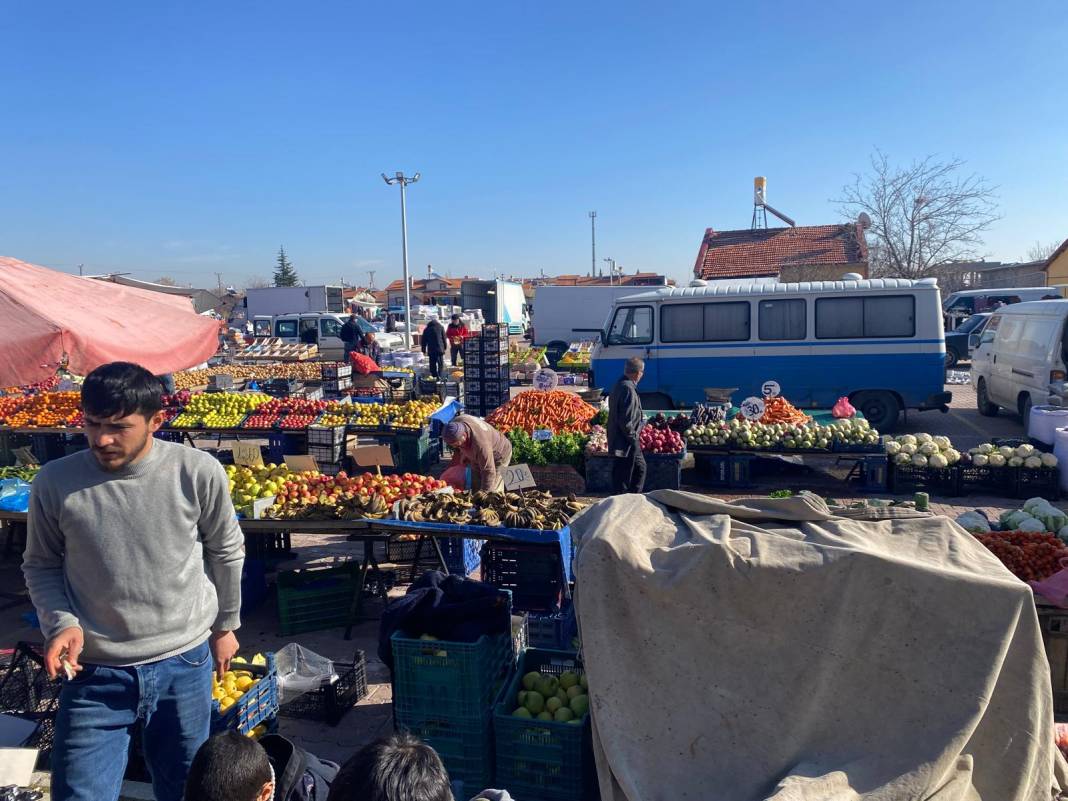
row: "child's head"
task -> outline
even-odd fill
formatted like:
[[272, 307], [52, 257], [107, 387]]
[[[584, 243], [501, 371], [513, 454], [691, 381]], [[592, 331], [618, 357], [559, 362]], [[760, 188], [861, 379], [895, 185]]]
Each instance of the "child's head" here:
[[429, 746], [409, 734], [394, 734], [375, 741], [360, 750], [343, 765], [332, 785], [328, 801], [453, 801], [448, 775], [437, 753]]
[[267, 801], [272, 798], [274, 791], [274, 776], [266, 752], [257, 742], [236, 732], [229, 731], [210, 738], [200, 747], [192, 763], [186, 782], [184, 801]]

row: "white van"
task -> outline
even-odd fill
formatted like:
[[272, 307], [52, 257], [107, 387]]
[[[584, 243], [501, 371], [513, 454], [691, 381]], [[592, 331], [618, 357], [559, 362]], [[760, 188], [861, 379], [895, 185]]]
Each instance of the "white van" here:
[[1051, 295], [1059, 297], [1063, 294], [1059, 287], [1020, 287], [1016, 288], [993, 288], [957, 291], [943, 300], [943, 310], [945, 314], [947, 331], [955, 330], [960, 323], [975, 313], [992, 311], [1003, 306], [1023, 302], [1039, 300]]
[[1032, 405], [1049, 405], [1068, 406], [1068, 385], [1066, 381], [1066, 366], [1068, 359], [1065, 337], [1066, 322], [1068, 318], [1068, 300], [1042, 300], [1014, 304], [994, 312], [983, 331], [978, 347], [972, 354], [971, 381], [976, 390], [978, 411], [984, 416], [994, 416], [1002, 408], [1021, 415], [1026, 427]]
[[[272, 336], [288, 343], [317, 344], [320, 358], [329, 361], [341, 361], [344, 356], [344, 344], [340, 337], [341, 329], [347, 319], [347, 315], [328, 312], [307, 312], [274, 316]], [[370, 323], [362, 318], [357, 317], [357, 323], [362, 333], [373, 332], [382, 351], [389, 351], [401, 347], [402, 339], [395, 334], [382, 333]], [[256, 325], [261, 318], [257, 318]]]

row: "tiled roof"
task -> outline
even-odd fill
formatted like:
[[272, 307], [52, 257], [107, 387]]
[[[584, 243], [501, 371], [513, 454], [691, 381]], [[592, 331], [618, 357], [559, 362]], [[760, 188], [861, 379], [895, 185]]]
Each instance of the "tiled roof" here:
[[848, 224], [726, 231], [706, 230], [694, 268], [695, 277], [706, 279], [745, 277], [777, 276], [783, 267], [807, 265], [843, 265], [867, 262], [867, 248], [863, 230], [855, 223]]

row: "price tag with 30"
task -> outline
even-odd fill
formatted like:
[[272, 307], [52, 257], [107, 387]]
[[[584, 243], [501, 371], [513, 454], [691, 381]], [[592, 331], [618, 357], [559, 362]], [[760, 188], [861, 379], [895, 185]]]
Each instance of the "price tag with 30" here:
[[745, 419], [753, 421], [758, 420], [763, 416], [765, 409], [765, 403], [762, 399], [754, 397], [748, 397], [739, 406], [741, 413]]

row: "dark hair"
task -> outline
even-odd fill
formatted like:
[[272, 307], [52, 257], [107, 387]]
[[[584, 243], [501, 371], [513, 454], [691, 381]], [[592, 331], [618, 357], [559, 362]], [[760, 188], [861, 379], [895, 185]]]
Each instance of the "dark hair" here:
[[149, 418], [162, 408], [162, 385], [159, 379], [140, 365], [126, 362], [114, 362], [97, 367], [86, 377], [81, 389], [81, 401], [84, 412], [98, 418], [123, 417], [137, 413]]
[[184, 801], [255, 801], [265, 784], [271, 781], [272, 773], [267, 754], [257, 742], [234, 731], [228, 731], [209, 739], [201, 745], [192, 762], [185, 785]]
[[434, 749], [407, 733], [395, 733], [366, 745], [342, 766], [332, 785], [327, 801], [453, 801], [448, 775], [440, 758]]
[[453, 314], [450, 318], [454, 321], [459, 321], [460, 319], [460, 315], [458, 314]]

